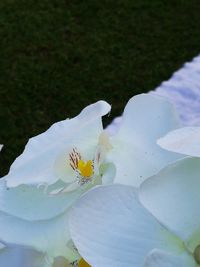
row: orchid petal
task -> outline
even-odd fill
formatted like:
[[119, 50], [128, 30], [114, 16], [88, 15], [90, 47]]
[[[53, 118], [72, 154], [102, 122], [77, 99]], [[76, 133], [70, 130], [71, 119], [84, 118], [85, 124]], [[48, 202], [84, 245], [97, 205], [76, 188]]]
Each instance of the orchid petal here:
[[5, 181], [3, 177], [0, 181], [0, 211], [19, 218], [31, 221], [46, 220], [57, 216], [67, 210], [73, 203], [82, 193], [82, 190], [77, 190], [66, 194], [50, 195], [47, 191], [46, 193], [43, 187], [39, 188], [32, 186], [23, 185], [13, 188], [7, 189]]
[[103, 130], [102, 125], [101, 117], [110, 111], [110, 105], [104, 101], [98, 101], [97, 103], [90, 105], [84, 109], [82, 111], [78, 116], [72, 119], [68, 119], [54, 124], [45, 132], [30, 139], [26, 146], [24, 152], [15, 161], [12, 165], [9, 173], [6, 177], [8, 187], [14, 187], [23, 184], [28, 184], [32, 185], [41, 184], [54, 184], [58, 179], [54, 172], [54, 164], [57, 157], [65, 148], [74, 143], [87, 143], [98, 142], [98, 137], [102, 130]]
[[154, 248], [162, 248], [170, 251], [173, 250], [178, 251], [182, 249], [182, 244], [178, 239], [163, 228], [141, 205], [137, 199], [137, 194], [134, 188], [121, 185], [111, 185], [109, 186], [101, 186], [91, 190], [82, 197], [78, 201], [72, 209], [69, 219], [69, 225], [72, 238], [81, 255], [91, 266], [100, 267], [116, 267], [141, 266], [148, 252]]
[[185, 127], [170, 132], [165, 136], [159, 139], [157, 142], [162, 148], [167, 150], [186, 155], [196, 157], [200, 157], [200, 127]]
[[102, 172], [102, 184], [105, 185], [112, 184], [115, 176], [116, 174], [116, 168], [114, 164], [110, 163], [111, 164], [105, 164], [101, 167], [100, 171]]
[[167, 167], [155, 176], [149, 178], [142, 184], [139, 193], [141, 202], [163, 225], [181, 238], [187, 245], [193, 253], [196, 246], [200, 244], [200, 217], [198, 212], [199, 208], [200, 198], [199, 188], [200, 188], [200, 158], [186, 158], [175, 163]]
[[180, 155], [163, 150], [156, 144], [156, 140], [171, 130], [179, 127], [179, 121], [173, 106], [164, 98], [147, 94], [142, 94], [136, 96], [129, 100], [128, 104], [126, 106], [124, 111], [120, 128], [116, 135], [112, 139], [112, 144], [115, 149], [111, 150], [108, 159], [116, 165], [116, 175], [115, 182], [130, 185], [137, 186], [148, 177], [156, 173], [165, 166], [181, 157]]
[[0, 211], [0, 235], [2, 242], [8, 243], [12, 243], [23, 246], [27, 246], [38, 251], [45, 252], [50, 258], [54, 258], [59, 256], [63, 256], [72, 261], [78, 258], [78, 254], [70, 244], [70, 240], [71, 240], [68, 228], [68, 215], [69, 214], [65, 213], [50, 220], [33, 222], [28, 221], [17, 218], [6, 214]]

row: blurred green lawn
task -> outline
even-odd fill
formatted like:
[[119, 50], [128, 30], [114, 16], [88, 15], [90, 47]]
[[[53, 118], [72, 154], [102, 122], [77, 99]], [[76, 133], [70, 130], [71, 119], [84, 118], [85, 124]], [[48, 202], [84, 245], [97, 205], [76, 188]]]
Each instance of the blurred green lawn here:
[[200, 52], [200, 0], [194, 0], [100, 0], [73, 1], [65, 0], [1, 0], [0, 5], [0, 123], [0, 142], [5, 145], [0, 158], [0, 169], [1, 175], [6, 174], [11, 163], [23, 149], [28, 138], [44, 131], [53, 123], [68, 117], [73, 117], [85, 106], [100, 99], [104, 99], [113, 104], [111, 116], [105, 120], [105, 124], [109, 123], [115, 116], [121, 113], [126, 102], [133, 95], [153, 89], [166, 79], [186, 61], [190, 60]]

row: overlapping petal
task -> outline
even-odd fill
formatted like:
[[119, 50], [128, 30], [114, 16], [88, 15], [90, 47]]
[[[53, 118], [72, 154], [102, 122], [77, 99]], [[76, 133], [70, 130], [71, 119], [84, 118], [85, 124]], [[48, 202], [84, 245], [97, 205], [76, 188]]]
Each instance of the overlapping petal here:
[[34, 249], [38, 251], [45, 252], [51, 258], [59, 256], [63, 256], [67, 258], [72, 261], [77, 258], [77, 254], [69, 242], [70, 242], [70, 236], [68, 228], [68, 213], [64, 213], [50, 220], [46, 220], [34, 222], [23, 220], [7, 214], [0, 212], [0, 234], [1, 240], [7, 243], [13, 243], [18, 245], [27, 246]]
[[105, 186], [107, 187], [102, 186], [94, 189], [84, 195], [78, 202], [72, 210], [69, 222], [72, 238], [80, 253], [84, 257], [88, 263], [94, 267], [113, 267], [142, 266], [148, 253], [154, 248], [158, 248], [170, 252], [170, 251], [179, 253], [183, 249], [181, 241], [169, 232], [157, 222], [155, 218], [138, 202], [136, 190], [133, 187], [118, 185]]
[[157, 142], [162, 148], [167, 150], [186, 155], [196, 157], [200, 157], [200, 127], [185, 127], [172, 131], [165, 136], [159, 139]]
[[156, 140], [168, 132], [179, 127], [179, 121], [173, 106], [165, 99], [161, 97], [146, 94], [142, 94], [136, 96], [129, 100], [128, 104], [126, 106], [124, 111], [120, 128], [117, 133], [112, 139], [111, 142], [114, 148], [110, 153], [109, 157], [110, 161], [114, 162], [116, 166], [116, 175], [115, 182], [129, 185], [138, 186], [148, 177], [156, 173], [165, 166], [181, 157], [181, 156], [175, 153], [171, 153], [162, 149], [156, 144]]
[[50, 219], [59, 215], [68, 209], [72, 204], [81, 194], [81, 190], [74, 191], [63, 194], [55, 195], [50, 195], [47, 190], [46, 192], [44, 187], [39, 188], [34, 186], [21, 185], [17, 187], [13, 188], [7, 188], [6, 183], [4, 177], [0, 181], [0, 210], [5, 213], [12, 215], [19, 218], [31, 221], [37, 221]]
[[180, 237], [187, 245], [193, 253], [196, 246], [200, 244], [200, 218], [198, 210], [199, 210], [200, 196], [199, 192], [200, 184], [200, 158], [185, 158], [167, 167], [155, 176], [148, 179], [141, 185], [140, 194], [140, 200], [145, 207], [166, 227]]

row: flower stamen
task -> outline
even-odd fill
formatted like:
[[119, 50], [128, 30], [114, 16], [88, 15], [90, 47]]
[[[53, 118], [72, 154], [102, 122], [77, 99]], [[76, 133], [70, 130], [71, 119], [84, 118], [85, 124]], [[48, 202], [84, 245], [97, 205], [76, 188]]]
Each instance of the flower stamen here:
[[85, 161], [82, 159], [81, 154], [77, 151], [76, 147], [75, 149], [74, 147], [69, 155], [69, 163], [71, 167], [77, 174], [77, 178], [79, 179], [79, 183], [82, 184], [86, 183], [86, 182], [90, 181], [94, 173], [94, 164], [93, 160], [89, 160]]
[[78, 152], [76, 148], [73, 148], [72, 152], [69, 154], [69, 157], [70, 165], [74, 171], [75, 170], [78, 169], [78, 161], [81, 160], [81, 156], [79, 152]]
[[79, 171], [82, 177], [87, 178], [85, 179], [90, 179], [90, 178], [93, 174], [93, 164], [92, 160], [89, 160], [85, 162], [84, 161], [80, 159], [78, 162], [78, 168], [77, 168]]

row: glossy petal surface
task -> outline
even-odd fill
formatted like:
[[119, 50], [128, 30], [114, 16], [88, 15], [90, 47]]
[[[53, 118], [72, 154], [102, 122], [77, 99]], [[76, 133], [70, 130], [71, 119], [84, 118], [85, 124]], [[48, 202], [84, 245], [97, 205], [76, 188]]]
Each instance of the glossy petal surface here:
[[112, 185], [106, 187], [102, 186], [94, 189], [87, 193], [80, 199], [72, 210], [70, 220], [70, 227], [72, 238], [80, 253], [89, 264], [94, 267], [124, 267], [131, 266], [138, 267], [142, 265], [148, 252], [155, 248], [159, 248], [167, 250], [179, 251], [182, 250], [182, 243], [174, 236], [167, 231], [154, 219], [152, 215], [148, 213], [138, 201], [136, 191], [131, 187], [119, 185]]
[[47, 191], [46, 193], [44, 188], [39, 188], [32, 186], [23, 185], [13, 188], [8, 189], [5, 182], [3, 178], [0, 181], [0, 210], [5, 213], [12, 215], [19, 218], [31, 221], [46, 220], [57, 216], [65, 211], [72, 205], [76, 198], [78, 198], [81, 194], [81, 190], [77, 190], [66, 194], [54, 195], [50, 195]]
[[74, 250], [72, 250], [71, 246], [68, 246], [70, 238], [68, 227], [68, 214], [65, 213], [50, 220], [34, 222], [23, 220], [0, 212], [0, 236], [2, 241], [4, 242], [17, 244], [18, 245], [27, 246], [34, 249], [38, 251], [45, 252], [51, 258], [59, 256], [64, 256], [70, 260], [74, 260], [77, 256]]
[[181, 157], [180, 155], [163, 150], [156, 143], [157, 139], [170, 131], [179, 127], [179, 121], [176, 113], [172, 105], [165, 99], [161, 97], [146, 94], [142, 94], [136, 96], [129, 100], [129, 101], [125, 108], [119, 130], [112, 140], [112, 144], [114, 148], [110, 153], [109, 160], [116, 165], [116, 175], [115, 182], [129, 185], [138, 186], [148, 177], [156, 173], [165, 166]]
[[167, 167], [155, 176], [148, 179], [142, 184], [140, 191], [140, 201], [160, 222], [186, 242], [187, 246], [190, 248], [192, 253], [197, 245], [200, 244], [200, 217], [198, 212], [199, 208], [200, 198], [199, 190], [200, 186], [200, 158], [186, 158], [175, 163]]
[[178, 153], [195, 157], [200, 157], [200, 127], [184, 127], [186, 128], [181, 128], [173, 131], [169, 133], [165, 136], [159, 139], [157, 142], [162, 148], [171, 151]]

